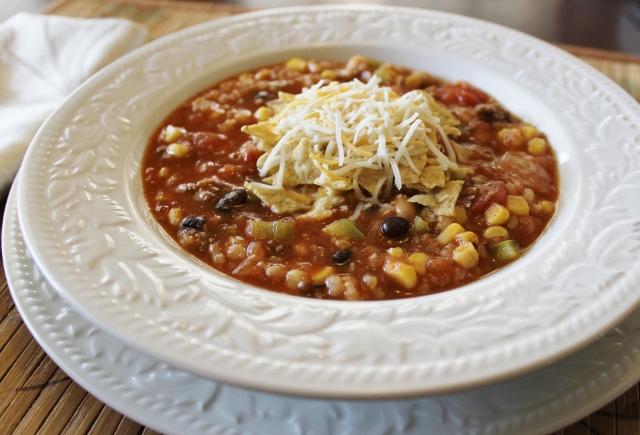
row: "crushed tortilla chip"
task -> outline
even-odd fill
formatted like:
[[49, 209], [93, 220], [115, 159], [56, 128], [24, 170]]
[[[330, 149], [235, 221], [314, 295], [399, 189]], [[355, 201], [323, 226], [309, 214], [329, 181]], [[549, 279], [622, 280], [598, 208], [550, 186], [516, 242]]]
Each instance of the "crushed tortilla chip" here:
[[244, 188], [255, 195], [267, 206], [275, 213], [282, 214], [309, 210], [314, 198], [283, 188], [274, 188], [261, 183], [251, 182], [244, 183]]
[[311, 210], [304, 214], [298, 216], [298, 220], [317, 221], [324, 220], [332, 216], [336, 208], [345, 202], [344, 196], [335, 190], [325, 187], [324, 187], [319, 190], [314, 202]]
[[436, 192], [413, 195], [408, 201], [428, 207], [437, 215], [448, 216], [454, 216], [454, 208], [463, 185], [464, 181], [458, 180], [446, 182], [444, 186]]
[[446, 216], [454, 216], [454, 207], [464, 183], [462, 180], [457, 180], [453, 181], [448, 181], [445, 185], [435, 196], [438, 204], [435, 210], [435, 214]]

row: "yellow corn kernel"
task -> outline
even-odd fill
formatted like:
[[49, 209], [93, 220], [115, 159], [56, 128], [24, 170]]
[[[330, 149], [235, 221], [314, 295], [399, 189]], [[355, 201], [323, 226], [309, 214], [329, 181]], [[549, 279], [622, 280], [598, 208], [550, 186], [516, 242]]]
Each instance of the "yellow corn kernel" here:
[[411, 74], [405, 78], [405, 84], [409, 87], [413, 89], [415, 89], [419, 87], [422, 82], [421, 78], [415, 75]]
[[388, 277], [390, 278], [396, 283], [407, 289], [413, 288], [417, 283], [417, 274], [416, 269], [414, 266], [398, 260], [389, 260], [383, 265], [383, 270]]
[[464, 227], [457, 223], [452, 223], [445, 228], [436, 238], [437, 241], [443, 245], [453, 240], [456, 235], [465, 231]]
[[541, 202], [540, 200], [541, 211], [544, 213], [549, 213], [553, 212], [554, 208], [554, 204], [551, 202], [547, 200], [542, 200]]
[[306, 70], [307, 66], [307, 62], [304, 60], [300, 58], [290, 58], [285, 64], [286, 68], [302, 72]]
[[486, 229], [483, 234], [485, 238], [489, 239], [494, 238], [506, 238], [508, 237], [508, 233], [507, 229], [501, 226], [493, 226]]
[[419, 275], [424, 275], [426, 271], [426, 264], [430, 258], [427, 254], [421, 253], [413, 253], [408, 256], [409, 262], [410, 260]]
[[167, 154], [178, 158], [183, 157], [187, 155], [189, 151], [188, 147], [184, 145], [176, 143], [175, 143], [168, 145], [166, 149]]
[[453, 260], [460, 265], [466, 268], [470, 268], [475, 266], [478, 262], [479, 258], [479, 254], [473, 244], [469, 242], [465, 242], [459, 246], [454, 249], [453, 254]]
[[508, 194], [506, 202], [506, 207], [509, 212], [514, 215], [523, 216], [529, 216], [529, 206], [526, 200], [523, 196], [509, 195]]
[[538, 135], [538, 131], [536, 127], [529, 125], [524, 125], [519, 128], [527, 140], [533, 139], [534, 138]]
[[399, 247], [392, 247], [387, 250], [387, 252], [390, 256], [397, 257], [403, 257], [404, 253], [403, 249]]
[[458, 206], [454, 206], [454, 216], [455, 222], [461, 225], [465, 225], [468, 221], [468, 217], [466, 211], [462, 208]]
[[176, 226], [182, 221], [182, 212], [180, 208], [172, 208], [171, 210], [170, 208], [168, 215], [170, 224]]
[[535, 156], [539, 156], [545, 154], [547, 147], [547, 143], [545, 139], [536, 137], [532, 139], [528, 142], [527, 148], [529, 153]]
[[505, 223], [509, 220], [510, 216], [509, 210], [505, 207], [497, 203], [493, 203], [485, 212], [485, 221], [488, 225], [492, 226], [497, 225], [501, 225]]
[[469, 231], [467, 231], [458, 234], [454, 237], [462, 242], [476, 243], [476, 246], [479, 242], [478, 236], [473, 232]]
[[222, 116], [225, 112], [221, 110], [217, 109], [219, 110], [213, 110], [210, 114], [209, 116], [211, 120], [214, 120]]
[[158, 175], [163, 178], [168, 176], [170, 172], [169, 168], [165, 167], [163, 167], [158, 171]]
[[172, 125], [167, 125], [162, 133], [162, 138], [165, 143], [170, 143], [174, 142], [178, 139], [184, 134], [184, 130], [176, 127]]
[[512, 136], [516, 135], [520, 138], [522, 136], [522, 132], [517, 128], [502, 128], [498, 133], [498, 138], [503, 144], [505, 140], [506, 140], [508, 136]]
[[311, 276], [312, 282], [315, 284], [320, 284], [324, 282], [330, 275], [334, 273], [334, 271], [333, 267], [324, 267], [316, 272]]
[[255, 118], [259, 121], [262, 122], [268, 120], [271, 116], [271, 111], [268, 107], [263, 106], [259, 108], [258, 108], [254, 114]]
[[321, 78], [325, 79], [332, 80], [336, 78], [335, 72], [332, 70], [323, 70], [320, 75], [321, 77]]

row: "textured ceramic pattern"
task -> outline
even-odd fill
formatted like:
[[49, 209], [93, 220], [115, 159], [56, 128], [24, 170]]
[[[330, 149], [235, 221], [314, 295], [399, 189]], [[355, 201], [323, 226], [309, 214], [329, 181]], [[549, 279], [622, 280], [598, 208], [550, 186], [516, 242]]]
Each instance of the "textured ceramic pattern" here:
[[[619, 321], [638, 304], [638, 275], [640, 167], [640, 114], [637, 103], [601, 74], [560, 50], [525, 35], [487, 23], [446, 14], [404, 9], [345, 7], [324, 7], [261, 12], [235, 17], [187, 30], [150, 44], [104, 70], [78, 90], [41, 129], [24, 162], [20, 187], [20, 218], [31, 253], [48, 280], [80, 313], [133, 347], [177, 367], [216, 379], [266, 390], [329, 397], [380, 397], [446, 391], [502, 379], [549, 363], [586, 344]], [[309, 43], [327, 47], [322, 55], [342, 56], [359, 52], [389, 55], [394, 61], [420, 67], [452, 79], [466, 78], [493, 94], [515, 113], [538, 124], [556, 146], [561, 166], [561, 204], [553, 224], [533, 250], [515, 264], [462, 290], [397, 302], [343, 303], [304, 300], [251, 288], [211, 271], [180, 252], [151, 220], [140, 197], [138, 162], [148, 134], [169, 110], [194, 92], [233, 71], [310, 51]]]
[[163, 433], [172, 434], [194, 433], [218, 435], [253, 434], [295, 435], [370, 434], [422, 435], [426, 433], [449, 434], [508, 434], [549, 433], [574, 421], [604, 405], [620, 394], [640, 377], [640, 311], [635, 312], [614, 330], [589, 347], [554, 365], [511, 381], [460, 393], [423, 398], [387, 401], [352, 401], [299, 399], [247, 390], [196, 377], [153, 360], [115, 340], [88, 322], [67, 304], [44, 279], [26, 251], [17, 221], [15, 195], [8, 202], [2, 236], [5, 267], [12, 294], [25, 322], [39, 342], [64, 371], [96, 396], [126, 415]]

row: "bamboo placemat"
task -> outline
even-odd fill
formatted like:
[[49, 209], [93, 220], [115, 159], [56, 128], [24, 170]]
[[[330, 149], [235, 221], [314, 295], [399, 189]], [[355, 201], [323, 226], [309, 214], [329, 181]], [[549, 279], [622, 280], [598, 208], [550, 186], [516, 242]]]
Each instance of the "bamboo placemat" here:
[[[0, 262], [0, 434], [93, 434], [98, 435], [153, 434], [157, 433], [121, 415], [86, 392], [53, 363], [29, 333], [13, 303]], [[145, 25], [149, 30], [149, 40], [189, 26], [245, 11], [237, 7], [212, 3], [152, 0], [56, 0], [43, 12], [76, 17], [116, 17], [127, 18]], [[617, 399], [598, 411], [553, 435], [640, 435], [640, 389], [635, 385]], [[610, 77], [640, 101], [640, 58], [616, 53], [579, 47], [561, 46], [566, 50], [581, 58]], [[4, 200], [1, 201], [0, 210], [4, 210]]]

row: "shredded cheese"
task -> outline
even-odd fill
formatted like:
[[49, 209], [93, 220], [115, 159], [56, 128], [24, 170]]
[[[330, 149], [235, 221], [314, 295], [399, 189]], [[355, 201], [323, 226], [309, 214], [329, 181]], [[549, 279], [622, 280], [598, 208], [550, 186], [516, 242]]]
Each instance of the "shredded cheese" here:
[[[287, 163], [295, 154], [293, 150], [305, 139], [310, 144], [305, 163], [314, 166], [318, 169], [314, 185], [334, 187], [337, 181], [341, 182], [341, 190], [352, 189], [361, 200], [378, 203], [378, 197], [381, 192], [389, 194], [394, 186], [399, 190], [404, 185], [412, 184], [423, 169], [429, 155], [445, 171], [457, 168], [455, 152], [442, 125], [442, 114], [447, 111], [424, 91], [412, 91], [400, 96], [387, 87], [380, 87], [380, 78], [373, 76], [366, 84], [356, 80], [344, 83], [333, 82], [328, 84], [321, 82], [295, 95], [283, 94], [275, 107], [277, 113], [270, 119], [251, 128], [267, 128], [272, 135], [260, 135], [261, 146], [266, 155], [258, 163], [260, 177], [272, 176], [268, 181], [273, 187], [282, 188]], [[359, 182], [366, 170], [369, 188]], [[367, 196], [360, 190], [361, 185], [368, 189], [371, 196]], [[269, 143], [264, 137], [277, 137], [276, 142]], [[456, 125], [450, 117], [448, 126]]]

